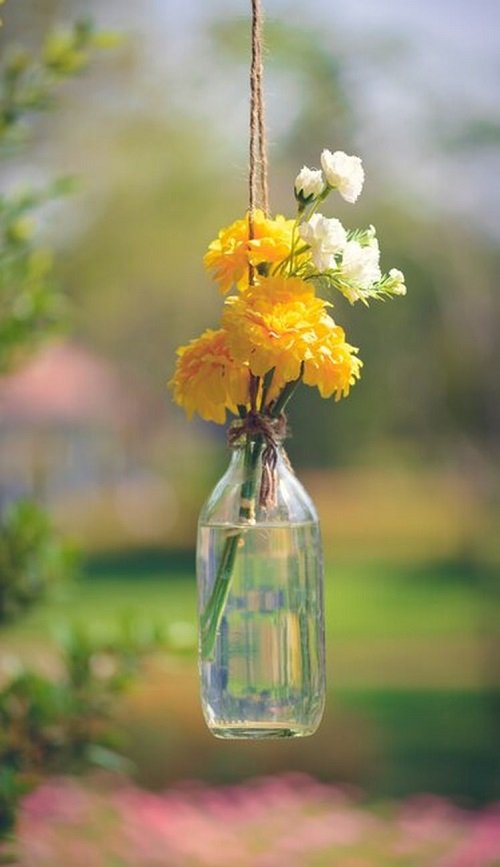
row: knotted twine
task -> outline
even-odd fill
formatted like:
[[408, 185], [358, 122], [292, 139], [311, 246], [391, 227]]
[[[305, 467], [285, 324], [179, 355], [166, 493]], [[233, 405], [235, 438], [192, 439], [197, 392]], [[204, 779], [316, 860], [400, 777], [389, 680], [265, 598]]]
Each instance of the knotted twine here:
[[264, 445], [261, 457], [261, 481], [259, 495], [259, 505], [265, 508], [269, 508], [275, 506], [277, 502], [277, 475], [276, 471], [278, 456], [278, 445], [287, 435], [287, 420], [284, 413], [274, 417], [264, 415], [254, 410], [251, 411], [242, 419], [233, 423], [228, 431], [228, 442], [230, 446], [235, 446], [244, 436], [249, 440], [254, 439], [256, 449], [260, 440]]

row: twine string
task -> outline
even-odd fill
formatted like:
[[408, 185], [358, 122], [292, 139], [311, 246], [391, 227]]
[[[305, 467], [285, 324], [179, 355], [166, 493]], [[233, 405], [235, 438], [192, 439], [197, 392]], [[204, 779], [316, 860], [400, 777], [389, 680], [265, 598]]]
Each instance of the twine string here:
[[249, 238], [253, 240], [254, 234], [253, 212], [260, 207], [267, 216], [269, 212], [268, 173], [267, 145], [265, 123], [265, 111], [263, 95], [263, 42], [262, 29], [263, 21], [261, 0], [251, 0], [252, 16], [251, 41], [250, 97], [249, 176]]
[[256, 0], [256, 25], [255, 32], [257, 63], [257, 84], [256, 105], [258, 144], [258, 161], [260, 188], [260, 205], [267, 217], [269, 210], [267, 146], [265, 116], [265, 104], [263, 92], [263, 80], [264, 70], [263, 55], [264, 51], [263, 28], [263, 18], [261, 6], [261, 0]]

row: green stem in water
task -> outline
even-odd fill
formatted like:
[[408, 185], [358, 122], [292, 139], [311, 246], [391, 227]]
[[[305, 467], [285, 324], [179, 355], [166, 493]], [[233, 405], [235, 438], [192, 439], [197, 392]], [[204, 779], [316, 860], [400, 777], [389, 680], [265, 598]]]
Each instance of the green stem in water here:
[[210, 598], [201, 617], [201, 655], [203, 660], [210, 660], [212, 657], [220, 621], [225, 607], [237, 549], [242, 533], [233, 531], [227, 536]]
[[[237, 549], [245, 533], [243, 529], [239, 531], [230, 530], [226, 538], [221, 558], [215, 578], [211, 594], [200, 619], [201, 633], [201, 655], [203, 660], [210, 660], [213, 656], [217, 634], [226, 605], [229, 592]], [[244, 477], [241, 487], [241, 500], [239, 510], [239, 518], [243, 521], [253, 521], [255, 508], [255, 494], [257, 483], [257, 471], [258, 463], [263, 447], [263, 438], [259, 436], [253, 440], [248, 436], [245, 446], [244, 465]]]

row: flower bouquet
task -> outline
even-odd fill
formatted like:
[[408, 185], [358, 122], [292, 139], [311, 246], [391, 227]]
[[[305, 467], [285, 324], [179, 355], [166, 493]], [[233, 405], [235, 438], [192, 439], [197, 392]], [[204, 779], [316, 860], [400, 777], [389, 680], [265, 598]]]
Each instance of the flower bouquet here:
[[362, 360], [331, 313], [333, 296], [338, 292], [352, 304], [406, 294], [404, 276], [397, 268], [381, 274], [379, 246], [374, 228], [347, 230], [337, 218], [324, 216], [319, 210], [332, 192], [353, 204], [361, 193], [365, 176], [360, 158], [341, 152], [322, 151], [320, 170], [303, 167], [295, 179], [296, 217], [292, 219], [254, 209], [221, 231], [205, 253], [204, 265], [225, 297], [219, 330], [206, 330], [200, 337], [179, 348], [175, 373], [169, 384], [175, 401], [192, 417], [195, 412], [208, 421], [225, 424], [227, 412], [234, 417], [227, 436], [237, 455], [201, 513], [198, 549], [198, 574], [200, 585], [200, 658], [205, 690], [205, 714], [211, 729], [222, 736], [272, 736], [311, 733], [321, 713], [324, 690], [324, 649], [319, 532], [314, 507], [292, 471], [281, 444], [286, 434], [286, 406], [299, 386], [316, 387], [323, 398], [345, 398], [360, 376]]

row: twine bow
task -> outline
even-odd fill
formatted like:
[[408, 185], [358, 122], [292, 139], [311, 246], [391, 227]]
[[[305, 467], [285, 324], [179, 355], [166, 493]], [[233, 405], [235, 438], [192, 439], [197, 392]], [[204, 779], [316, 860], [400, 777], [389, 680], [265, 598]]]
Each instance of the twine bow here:
[[228, 439], [229, 445], [233, 446], [244, 436], [250, 439], [262, 438], [264, 445], [261, 458], [261, 480], [259, 496], [259, 506], [266, 508], [274, 507], [277, 502], [277, 475], [276, 471], [278, 456], [278, 446], [287, 435], [287, 416], [283, 413], [276, 417], [266, 416], [252, 409], [243, 419], [233, 424], [228, 431]]

